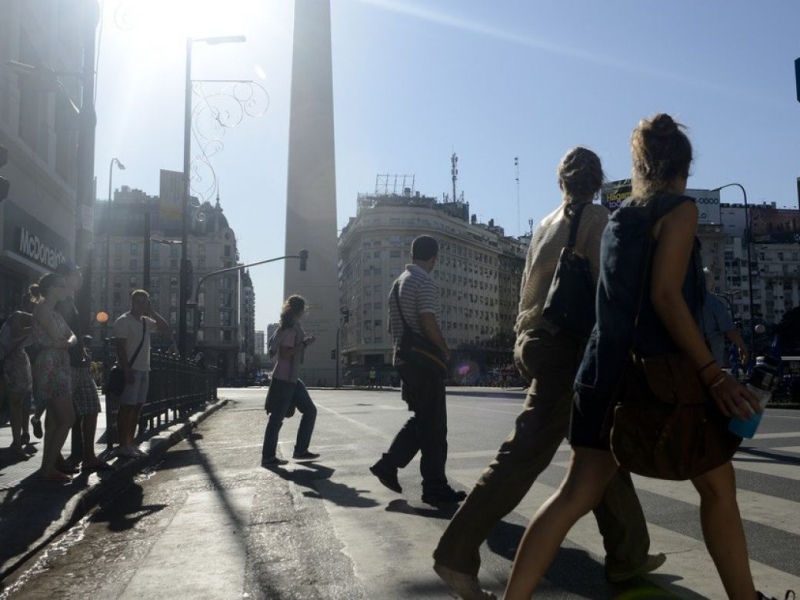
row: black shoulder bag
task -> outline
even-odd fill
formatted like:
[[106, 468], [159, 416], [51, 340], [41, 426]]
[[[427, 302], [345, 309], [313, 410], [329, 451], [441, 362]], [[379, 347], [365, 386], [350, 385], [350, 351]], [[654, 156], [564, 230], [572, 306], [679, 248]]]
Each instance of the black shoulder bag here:
[[[120, 396], [124, 391], [126, 385], [125, 374], [125, 370], [116, 364], [109, 372], [108, 378], [105, 389], [105, 393]], [[146, 321], [142, 318], [142, 338], [134, 354], [129, 362], [129, 367], [133, 365], [138, 355], [142, 348], [146, 332]]]
[[579, 255], [574, 251], [581, 215], [586, 205], [585, 203], [577, 206], [573, 216], [567, 245], [562, 249], [543, 309], [543, 317], [568, 333], [581, 338], [588, 338], [596, 321], [596, 309], [595, 305], [596, 287], [594, 283], [588, 258]]
[[392, 291], [393, 296], [397, 304], [397, 308], [403, 324], [403, 330], [397, 354], [405, 363], [417, 366], [425, 369], [440, 377], [444, 377], [447, 373], [447, 363], [440, 348], [425, 336], [417, 333], [410, 328], [403, 315], [400, 303], [398, 284], [394, 283]]

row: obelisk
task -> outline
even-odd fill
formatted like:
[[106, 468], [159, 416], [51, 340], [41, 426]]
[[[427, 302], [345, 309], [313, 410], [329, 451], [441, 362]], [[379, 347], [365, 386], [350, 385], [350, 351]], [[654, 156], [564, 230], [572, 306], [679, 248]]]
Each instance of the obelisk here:
[[301, 248], [309, 251], [307, 271], [299, 271], [298, 260], [286, 260], [284, 276], [284, 298], [296, 293], [305, 297], [308, 303], [303, 325], [307, 332], [316, 336], [317, 341], [306, 350], [300, 375], [309, 386], [322, 382], [334, 386], [336, 359], [331, 356], [336, 347], [336, 335], [339, 324], [339, 304], [334, 129], [330, 7], [330, 0], [295, 0], [289, 139], [286, 231], [286, 255], [296, 255]]

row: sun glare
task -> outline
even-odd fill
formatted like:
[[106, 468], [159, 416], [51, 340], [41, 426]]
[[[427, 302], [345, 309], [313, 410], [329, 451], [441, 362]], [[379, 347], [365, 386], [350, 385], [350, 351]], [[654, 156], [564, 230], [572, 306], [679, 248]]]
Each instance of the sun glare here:
[[115, 26], [127, 31], [137, 38], [139, 50], [144, 56], [158, 56], [174, 47], [183, 45], [187, 37], [197, 38], [236, 35], [241, 35], [257, 10], [257, 0], [122, 0], [116, 4], [112, 2], [106, 7], [114, 11], [112, 18]]

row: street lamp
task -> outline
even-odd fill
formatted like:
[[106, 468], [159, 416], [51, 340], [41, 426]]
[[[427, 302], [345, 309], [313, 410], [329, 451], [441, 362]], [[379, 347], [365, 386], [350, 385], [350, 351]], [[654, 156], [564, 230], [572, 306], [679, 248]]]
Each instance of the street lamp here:
[[186, 38], [186, 62], [185, 85], [183, 170], [184, 181], [182, 213], [180, 278], [179, 301], [178, 348], [181, 356], [186, 356], [187, 327], [186, 320], [186, 304], [188, 300], [189, 287], [188, 242], [189, 210], [191, 194], [190, 188], [191, 148], [192, 79], [191, 74], [192, 46], [194, 42], [202, 42], [212, 45], [228, 43], [241, 43], [247, 39], [243, 36], [226, 36], [224, 37], [194, 38]]
[[107, 218], [106, 222], [107, 230], [106, 243], [107, 249], [106, 256], [105, 277], [106, 283], [105, 287], [106, 295], [106, 305], [110, 311], [111, 305], [110, 268], [111, 253], [110, 248], [110, 234], [112, 219], [111, 220], [112, 195], [113, 167], [116, 165], [119, 170], [126, 170], [125, 166], [116, 158], [112, 158], [110, 162], [109, 171], [109, 186], [108, 197]]
[[754, 317], [753, 304], [752, 268], [751, 249], [751, 227], [749, 209], [747, 198], [747, 194], [744, 186], [739, 183], [734, 182], [720, 186], [711, 190], [713, 192], [717, 192], [725, 188], [732, 187], [737, 187], [742, 191], [745, 210], [745, 225], [748, 268], [747, 266], [748, 282], [749, 304], [750, 321], [747, 328], [750, 340], [751, 352], [755, 352], [755, 342], [753, 324]]

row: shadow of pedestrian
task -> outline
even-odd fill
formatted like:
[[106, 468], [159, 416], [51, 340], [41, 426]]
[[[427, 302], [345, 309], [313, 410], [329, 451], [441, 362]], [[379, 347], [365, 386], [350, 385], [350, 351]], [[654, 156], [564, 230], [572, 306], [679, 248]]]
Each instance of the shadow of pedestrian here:
[[73, 484], [64, 484], [40, 481], [38, 471], [23, 479], [16, 487], [7, 491], [0, 507], [0, 540], [4, 540], [0, 547], [0, 577], [14, 568], [15, 564], [23, 560], [31, 553], [37, 550], [37, 546], [47, 530], [56, 522], [61, 520], [65, 508], [70, 499], [78, 493], [79, 488]]
[[341, 506], [356, 508], [368, 508], [378, 506], [378, 501], [362, 496], [362, 494], [371, 490], [358, 490], [345, 484], [330, 480], [336, 470], [313, 462], [303, 462], [301, 466], [291, 469], [283, 467], [276, 467], [271, 470], [284, 479], [292, 482], [299, 486], [310, 488], [303, 494], [307, 497], [314, 497], [332, 502]]
[[91, 521], [95, 523], [107, 522], [109, 531], [116, 532], [126, 531], [132, 528], [143, 518], [163, 510], [168, 505], [164, 504], [143, 505], [144, 493], [143, 488], [137, 484], [132, 484], [119, 495], [116, 501], [107, 505], [92, 516]]

